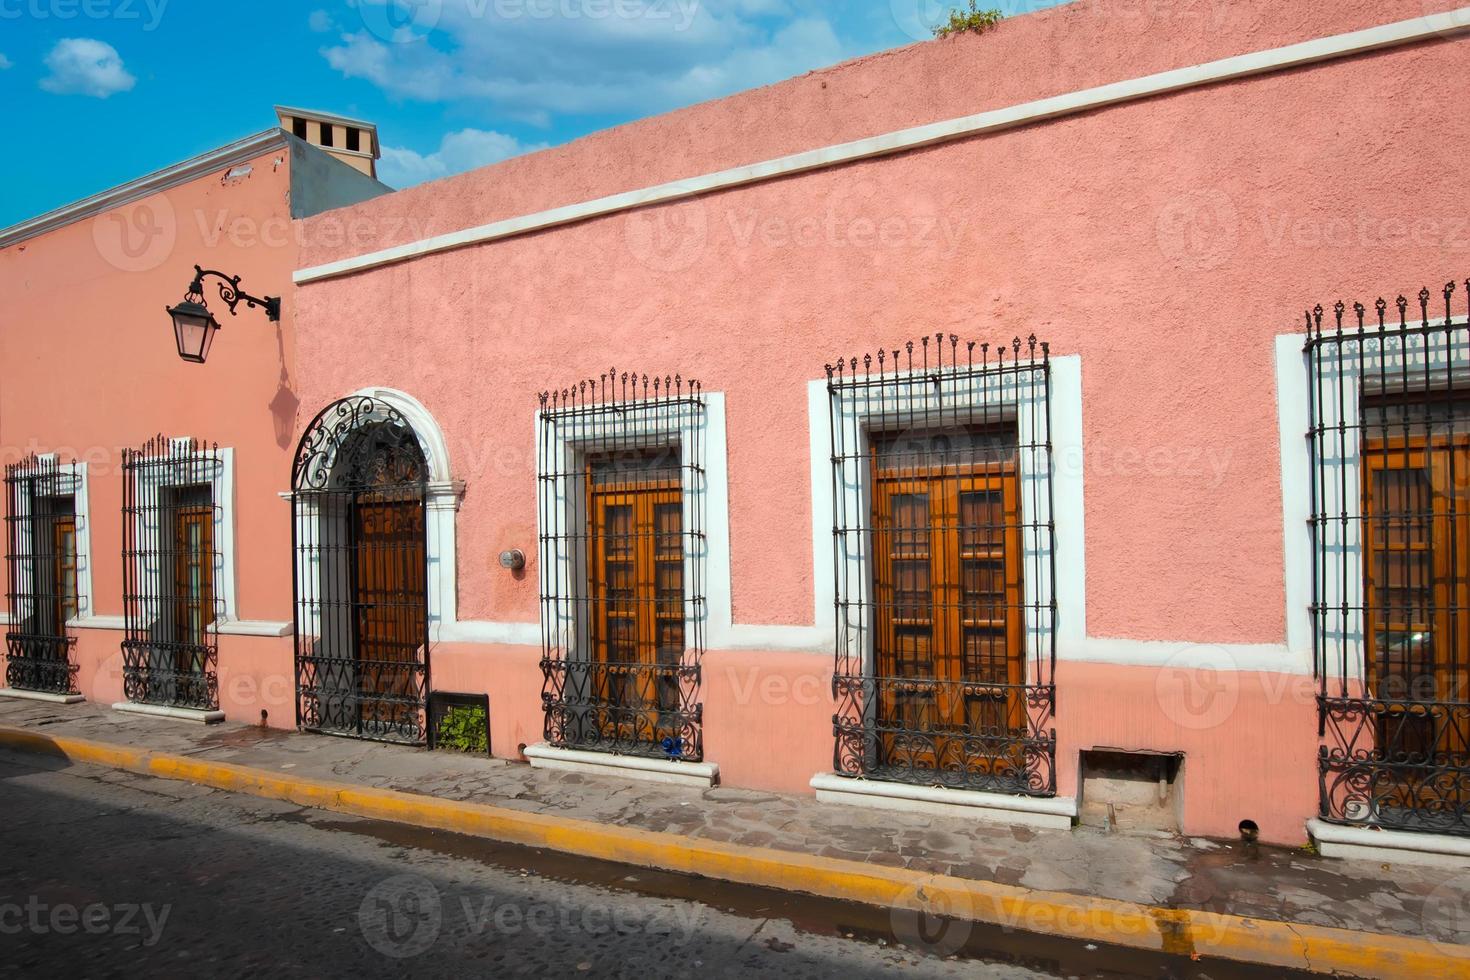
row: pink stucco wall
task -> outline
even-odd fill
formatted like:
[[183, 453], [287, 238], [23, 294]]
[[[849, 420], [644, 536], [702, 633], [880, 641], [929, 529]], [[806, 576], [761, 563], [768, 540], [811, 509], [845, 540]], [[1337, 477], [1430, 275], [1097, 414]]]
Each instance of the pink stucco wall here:
[[[537, 392], [616, 368], [693, 376], [726, 395], [734, 616], [737, 623], [803, 625], [812, 623], [807, 385], [829, 361], [938, 331], [995, 342], [1036, 332], [1059, 355], [1082, 355], [1088, 635], [1129, 640], [1277, 644], [1285, 642], [1281, 493], [1272, 338], [1299, 329], [1299, 310], [1318, 300], [1376, 296], [1462, 275], [1469, 246], [1460, 173], [1470, 134], [1461, 69], [1469, 41], [1440, 41], [1197, 90], [438, 255], [300, 288], [302, 400], [311, 411], [368, 384], [399, 388], [422, 400], [446, 434], [455, 475], [469, 487], [458, 520], [460, 618], [536, 622], [536, 571], [517, 579], [494, 566], [500, 549], [535, 551], [534, 416]], [[1452, 2], [1075, 4], [1005, 23], [992, 34], [909, 47], [636, 124], [305, 222], [303, 267], [501, 218], [880, 132], [1451, 8]], [[1204, 730], [1178, 723], [1179, 704], [1158, 669], [1065, 663], [1058, 673], [1059, 791], [1076, 792], [1079, 752], [1092, 746], [1188, 752], [1186, 830], [1230, 835], [1248, 817], [1272, 840], [1299, 840], [1316, 791], [1309, 703], [1270, 697], [1290, 676], [1241, 674], [1242, 693], [1226, 718]], [[793, 790], [831, 763], [830, 694], [803, 703], [738, 694], [746, 669], [784, 685], [831, 669], [819, 655], [710, 651], [705, 672], [706, 753], [733, 783]], [[535, 737], [534, 660], [503, 650], [469, 670], [469, 653], [452, 651], [461, 682], [523, 698], [496, 725]]]
[[[256, 294], [287, 295], [298, 249], [289, 213], [290, 159], [284, 147], [244, 163], [231, 178], [223, 170], [0, 250], [0, 372], [0, 455], [10, 463], [32, 452], [53, 452], [88, 463], [93, 614], [104, 618], [123, 615], [121, 448], [141, 446], [154, 435], [195, 437], [235, 451], [237, 618], [280, 622], [292, 619], [289, 507], [277, 495], [288, 486], [296, 423], [295, 308], [288, 295], [280, 324], [242, 306], [233, 319], [218, 300], [213, 280], [206, 283], [206, 296], [223, 325], [207, 365], [187, 364], [178, 359], [166, 307], [181, 299], [197, 264], [242, 276], [242, 286]], [[294, 725], [290, 638], [221, 637], [219, 663], [222, 706], [231, 720], [258, 721], [264, 707], [272, 724]], [[78, 629], [78, 685], [89, 700], [121, 701], [120, 629]], [[286, 682], [285, 703], [270, 692], [280, 684]]]

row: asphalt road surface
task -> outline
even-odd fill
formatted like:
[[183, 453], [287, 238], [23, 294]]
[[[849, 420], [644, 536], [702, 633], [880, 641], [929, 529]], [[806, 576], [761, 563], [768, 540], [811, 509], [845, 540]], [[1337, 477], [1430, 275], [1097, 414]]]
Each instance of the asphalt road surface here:
[[965, 924], [625, 867], [324, 812], [187, 784], [22, 755], [0, 754], [0, 975], [57, 977], [242, 975], [336, 977], [420, 976], [817, 977], [1061, 977], [1072, 976], [1223, 977], [1281, 975], [992, 931]]

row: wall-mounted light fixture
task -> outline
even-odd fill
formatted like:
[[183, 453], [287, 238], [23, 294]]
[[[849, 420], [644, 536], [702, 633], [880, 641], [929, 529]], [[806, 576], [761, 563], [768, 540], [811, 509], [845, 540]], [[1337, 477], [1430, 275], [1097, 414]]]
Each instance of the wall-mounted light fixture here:
[[499, 558], [499, 562], [502, 568], [514, 571], [518, 571], [524, 568], [526, 563], [525, 553], [519, 549], [511, 549], [500, 553]]
[[236, 315], [236, 308], [242, 301], [251, 308], [262, 307], [271, 322], [280, 321], [281, 303], [280, 297], [256, 297], [239, 290], [240, 277], [203, 269], [196, 264], [194, 277], [183, 300], [167, 310], [171, 316], [179, 355], [185, 362], [204, 363], [220, 325], [204, 302], [202, 280], [209, 275], [220, 279], [219, 290], [220, 297], [228, 307], [232, 316]]

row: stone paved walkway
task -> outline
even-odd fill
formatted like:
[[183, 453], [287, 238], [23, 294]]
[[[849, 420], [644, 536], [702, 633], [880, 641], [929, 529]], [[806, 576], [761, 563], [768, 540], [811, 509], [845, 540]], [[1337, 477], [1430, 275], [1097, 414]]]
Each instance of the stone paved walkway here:
[[92, 704], [61, 706], [0, 697], [0, 725], [371, 786], [739, 844], [794, 851], [1047, 890], [1316, 925], [1394, 933], [1470, 945], [1470, 872], [1322, 858], [1308, 851], [1170, 835], [1130, 836], [1079, 827], [1069, 832], [1036, 830], [963, 820], [817, 803], [814, 798], [727, 788], [700, 789], [537, 769], [517, 763], [226, 723], [212, 727], [122, 713]]

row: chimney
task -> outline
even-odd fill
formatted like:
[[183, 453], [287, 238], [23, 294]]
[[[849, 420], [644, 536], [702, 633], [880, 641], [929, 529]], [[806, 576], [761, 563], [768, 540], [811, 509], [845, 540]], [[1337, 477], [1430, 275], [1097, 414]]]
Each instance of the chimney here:
[[276, 105], [275, 109], [281, 128], [306, 142], [323, 150], [357, 170], [376, 179], [376, 161], [381, 157], [376, 124], [328, 113]]

